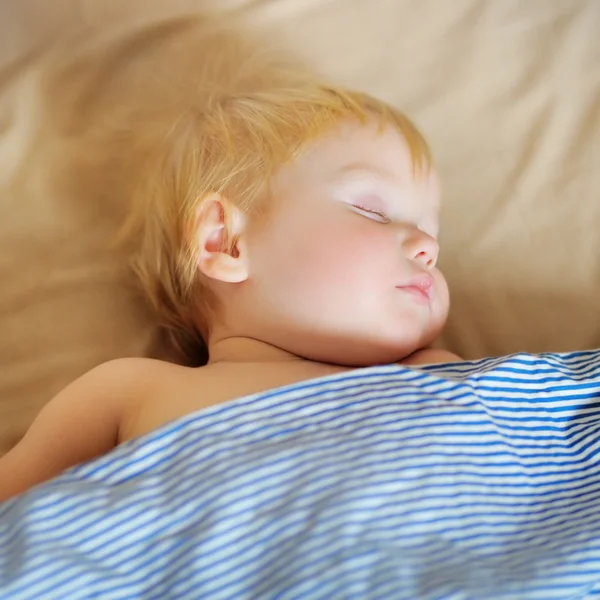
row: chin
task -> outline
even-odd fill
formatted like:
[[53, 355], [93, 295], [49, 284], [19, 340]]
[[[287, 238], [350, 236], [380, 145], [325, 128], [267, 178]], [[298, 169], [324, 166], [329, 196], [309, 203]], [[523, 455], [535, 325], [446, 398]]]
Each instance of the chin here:
[[361, 368], [398, 363], [418, 350], [423, 348], [428, 344], [420, 345], [417, 341], [400, 344], [396, 343], [375, 343], [371, 340], [356, 340], [352, 341], [341, 341], [334, 345], [322, 345], [318, 348], [314, 348], [310, 351], [301, 353], [303, 357], [309, 360], [353, 368]]
[[359, 368], [398, 363], [417, 351], [425, 348], [435, 341], [441, 331], [442, 326], [416, 327], [414, 321], [404, 322], [391, 326], [388, 321], [382, 328], [381, 323], [373, 324], [369, 331], [347, 331], [342, 334], [327, 332], [295, 332], [284, 341], [280, 339], [275, 344], [298, 356], [308, 360], [352, 368]]
[[430, 347], [440, 335], [442, 328], [440, 327], [424, 332], [415, 332], [415, 335], [407, 337], [405, 330], [402, 336], [382, 343], [370, 345], [364, 343], [362, 355], [362, 366], [373, 366], [383, 364], [399, 363], [417, 351]]

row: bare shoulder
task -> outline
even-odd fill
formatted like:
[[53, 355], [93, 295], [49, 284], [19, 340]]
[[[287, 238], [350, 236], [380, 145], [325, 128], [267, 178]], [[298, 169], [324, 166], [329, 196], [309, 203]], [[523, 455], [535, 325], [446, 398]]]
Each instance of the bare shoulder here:
[[179, 368], [173, 365], [142, 359], [120, 359], [101, 364], [68, 385], [43, 407], [21, 441], [0, 460], [0, 502], [58, 474], [68, 467], [94, 458], [110, 451], [123, 440], [123, 429], [145, 400], [152, 397], [153, 390], [158, 388], [157, 382], [173, 380], [168, 375]]
[[139, 429], [140, 419], [145, 420], [145, 415], [155, 412], [157, 406], [171, 405], [178, 402], [181, 395], [181, 390], [192, 375], [198, 382], [202, 369], [194, 369], [159, 360], [144, 358], [122, 358], [109, 361], [98, 366], [85, 376], [87, 389], [93, 388], [100, 389], [103, 397], [110, 403], [114, 403], [118, 414], [119, 428], [119, 442], [136, 437], [141, 433]]
[[147, 403], [151, 403], [158, 397], [164, 397], [164, 392], [189, 369], [168, 362], [146, 358], [118, 358], [98, 365], [68, 386], [63, 393], [67, 396], [88, 399], [93, 398], [115, 414], [118, 422], [119, 436], [121, 440], [128, 437], [127, 432], [131, 423]]
[[79, 379], [82, 384], [104, 388], [123, 387], [127, 389], [146, 388], [155, 381], [187, 370], [187, 368], [163, 361], [145, 358], [120, 358], [105, 362], [94, 368]]
[[456, 355], [448, 351], [436, 349], [425, 349], [417, 351], [399, 363], [408, 366], [413, 366], [436, 364], [459, 362], [463, 362], [463, 359]]

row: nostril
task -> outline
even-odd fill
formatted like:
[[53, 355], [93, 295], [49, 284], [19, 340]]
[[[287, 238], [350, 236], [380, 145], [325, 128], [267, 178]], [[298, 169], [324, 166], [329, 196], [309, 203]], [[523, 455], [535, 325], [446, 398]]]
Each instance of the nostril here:
[[424, 251], [420, 251], [415, 257], [415, 259], [421, 262], [427, 266], [430, 269], [433, 265], [433, 259]]

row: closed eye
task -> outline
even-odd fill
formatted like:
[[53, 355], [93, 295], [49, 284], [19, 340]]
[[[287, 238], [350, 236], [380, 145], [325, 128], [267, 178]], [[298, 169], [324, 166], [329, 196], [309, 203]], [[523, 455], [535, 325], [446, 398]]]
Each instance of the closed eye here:
[[391, 222], [391, 220], [389, 216], [383, 212], [371, 209], [366, 208], [359, 205], [353, 204], [349, 205], [354, 209], [354, 211], [370, 219], [383, 224], [387, 224]]

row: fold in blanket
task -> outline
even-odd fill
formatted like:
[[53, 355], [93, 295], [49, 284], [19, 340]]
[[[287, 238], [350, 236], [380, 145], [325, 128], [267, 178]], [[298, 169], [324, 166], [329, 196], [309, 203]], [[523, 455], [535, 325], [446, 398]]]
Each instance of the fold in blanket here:
[[369, 368], [315, 380], [232, 401], [178, 420], [99, 459], [76, 468], [0, 506], [0, 595], [3, 599], [102, 598], [379, 598], [588, 598], [600, 593], [600, 351], [569, 354], [521, 355], [413, 370], [398, 366]]

